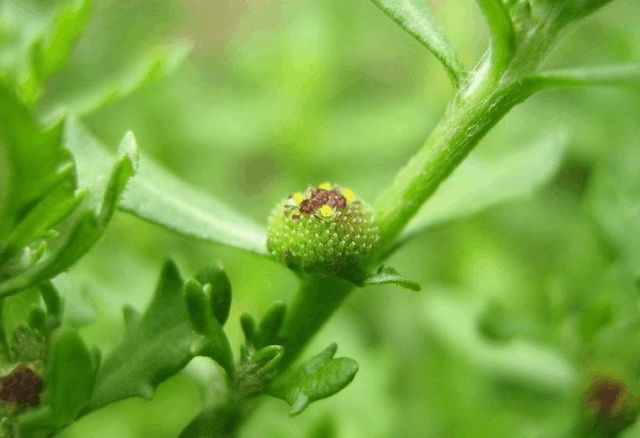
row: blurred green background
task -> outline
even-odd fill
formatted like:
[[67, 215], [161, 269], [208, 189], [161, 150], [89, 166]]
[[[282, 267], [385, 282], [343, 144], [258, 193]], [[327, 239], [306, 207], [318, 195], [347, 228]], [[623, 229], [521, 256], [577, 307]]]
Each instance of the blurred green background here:
[[[337, 396], [316, 404], [299, 417], [289, 418], [286, 403], [269, 398], [241, 431], [243, 437], [544, 437], [600, 435], [589, 393], [594, 381], [605, 378], [625, 387], [620, 409], [633, 418], [640, 392], [640, 322], [635, 281], [640, 268], [640, 91], [636, 89], [549, 91], [514, 109], [480, 145], [475, 154], [494, 153], [519, 147], [549, 132], [564, 132], [569, 141], [560, 172], [536, 194], [430, 230], [394, 255], [391, 264], [424, 286], [420, 295], [387, 286], [356, 291], [314, 341], [313, 352], [336, 340], [342, 353], [360, 361], [360, 370], [353, 383]], [[52, 79], [44, 103], [128, 69], [143, 54], [158, 44], [188, 39], [194, 46], [188, 61], [175, 74], [93, 114], [85, 121], [106, 144], [116, 145], [126, 130], [134, 130], [143, 156], [153, 157], [185, 180], [262, 222], [273, 205], [288, 192], [328, 179], [353, 188], [372, 201], [426, 137], [445, 109], [452, 91], [444, 71], [427, 52], [367, 0], [276, 1], [272, 0], [156, 0], [134, 1], [97, 0], [94, 5], [89, 29], [82, 37], [67, 69]], [[127, 302], [141, 309], [149, 299], [163, 260], [173, 256], [189, 274], [215, 259], [223, 260], [234, 287], [234, 302], [228, 330], [236, 346], [241, 342], [238, 317], [244, 311], [260, 315], [273, 300], [291, 300], [297, 280], [285, 267], [237, 251], [191, 241], [119, 212], [102, 243], [63, 278], [69, 319], [82, 326], [86, 340], [108, 351], [124, 331], [120, 308]], [[206, 361], [198, 361], [161, 386], [154, 401], [127, 400], [85, 417], [61, 434], [65, 437], [174, 437], [200, 409], [215, 371]], [[551, 66], [590, 65], [640, 60], [640, 2], [619, 0], [571, 30], [548, 61]], [[485, 49], [487, 30], [473, 1], [433, 0], [435, 12], [467, 65], [473, 65]], [[640, 436], [640, 424], [626, 429], [627, 436]]]

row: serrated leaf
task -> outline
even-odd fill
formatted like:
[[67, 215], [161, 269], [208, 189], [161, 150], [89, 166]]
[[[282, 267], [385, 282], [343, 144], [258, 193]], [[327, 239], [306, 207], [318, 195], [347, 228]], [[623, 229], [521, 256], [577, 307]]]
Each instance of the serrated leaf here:
[[464, 68], [451, 45], [428, 9], [424, 0], [371, 0], [400, 26], [428, 49], [445, 67], [455, 85], [459, 86], [464, 79]]
[[329, 397], [337, 393], [352, 381], [358, 369], [357, 361], [347, 358], [334, 358], [337, 348], [337, 344], [332, 344], [317, 355], [311, 358], [275, 379], [267, 390], [268, 394], [286, 401], [291, 405], [290, 415], [295, 415], [300, 413], [312, 402]]
[[559, 168], [567, 140], [565, 136], [551, 135], [526, 147], [515, 147], [505, 154], [497, 158], [487, 159], [477, 155], [473, 155], [467, 159], [425, 204], [417, 215], [409, 224], [399, 240], [397, 247], [411, 237], [439, 224], [476, 213], [501, 203], [530, 194], [549, 181]]
[[[195, 280], [188, 280], [187, 298], [183, 292], [184, 285], [177, 268], [173, 262], [167, 262], [164, 267], [153, 298], [143, 315], [131, 310], [126, 311], [127, 328], [124, 339], [105, 360], [98, 374], [96, 388], [89, 406], [90, 411], [118, 400], [136, 396], [151, 398], [156, 386], [180, 370], [196, 355], [208, 355], [228, 367], [233, 358], [225, 356], [229, 344], [217, 320], [212, 315], [207, 300], [207, 295]], [[192, 307], [195, 302], [202, 304], [196, 310]]]
[[157, 47], [127, 68], [120, 74], [113, 78], [105, 80], [89, 89], [81, 89], [75, 90], [73, 95], [60, 98], [53, 109], [49, 111], [51, 119], [57, 117], [62, 113], [71, 114], [75, 116], [84, 116], [127, 96], [147, 85], [170, 75], [185, 61], [191, 51], [191, 44], [184, 42], [178, 42]]

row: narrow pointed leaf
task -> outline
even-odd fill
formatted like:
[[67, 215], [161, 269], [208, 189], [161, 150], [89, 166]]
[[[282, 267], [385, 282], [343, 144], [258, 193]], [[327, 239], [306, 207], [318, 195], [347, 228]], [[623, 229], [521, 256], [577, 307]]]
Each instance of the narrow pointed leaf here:
[[444, 34], [428, 9], [424, 0], [371, 0], [400, 26], [428, 49], [444, 66], [455, 85], [459, 87], [464, 77], [464, 67]]
[[140, 165], [139, 176], [132, 181], [119, 205], [121, 209], [147, 221], [163, 226], [178, 233], [197, 239], [237, 248], [264, 256], [269, 256], [266, 247], [266, 233], [263, 227], [239, 213], [229, 206], [191, 187], [148, 159], [142, 159]]
[[55, 107], [49, 111], [49, 117], [53, 118], [62, 113], [71, 114], [75, 116], [81, 116], [89, 114], [97, 110], [123, 98], [152, 83], [169, 76], [182, 65], [191, 51], [191, 44], [184, 42], [178, 42], [157, 47], [134, 63], [126, 68], [123, 72], [95, 85], [88, 89], [79, 89], [72, 95], [59, 97]]
[[97, 377], [96, 387], [89, 406], [90, 410], [118, 400], [135, 396], [150, 397], [153, 390], [159, 383], [184, 367], [192, 357], [190, 353], [192, 328], [183, 302], [182, 293], [183, 283], [176, 266], [172, 263], [167, 263], [163, 270], [152, 300], [142, 317], [128, 317], [127, 329], [124, 339], [112, 353], [106, 357]]
[[[266, 247], [266, 232], [264, 228], [227, 205], [203, 193], [183, 182], [148, 158], [142, 158], [136, 176], [130, 181], [119, 204], [119, 208], [140, 218], [167, 228], [180, 234], [201, 240], [225, 245], [269, 257]], [[104, 170], [104, 162], [108, 162], [109, 154], [104, 146], [76, 121], [68, 124], [66, 135], [70, 143], [84, 146], [71, 148], [77, 160], [84, 163], [79, 171], [79, 181], [92, 181], [96, 183]]]
[[640, 86], [640, 64], [629, 64], [625, 65], [612, 65], [597, 67], [591, 67], [557, 70], [542, 71], [526, 79], [526, 84], [536, 91], [553, 88], [568, 88], [605, 86]]

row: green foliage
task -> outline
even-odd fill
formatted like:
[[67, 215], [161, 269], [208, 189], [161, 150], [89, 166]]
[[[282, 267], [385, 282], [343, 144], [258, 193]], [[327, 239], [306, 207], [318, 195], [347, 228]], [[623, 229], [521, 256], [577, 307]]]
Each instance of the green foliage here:
[[215, 285], [207, 283], [204, 287], [191, 278], [184, 283], [174, 263], [168, 262], [164, 267], [153, 298], [144, 314], [140, 315], [131, 307], [125, 308], [124, 312], [127, 330], [124, 338], [117, 348], [106, 358], [98, 374], [96, 385], [89, 407], [92, 410], [121, 399], [137, 396], [151, 399], [156, 386], [181, 369], [194, 357], [200, 355], [208, 356], [220, 363], [229, 373], [233, 374], [231, 353], [227, 339], [211, 309], [211, 290]]
[[437, 225], [471, 215], [502, 203], [528, 195], [547, 183], [558, 172], [567, 140], [565, 135], [555, 134], [544, 138], [529, 145], [520, 146], [500, 154], [480, 154], [469, 157], [437, 191], [408, 225], [400, 239], [399, 244]]
[[334, 358], [337, 348], [337, 344], [332, 344], [321, 352], [292, 369], [274, 381], [268, 389], [269, 394], [287, 401], [291, 406], [291, 415], [299, 414], [312, 402], [329, 397], [338, 392], [351, 382], [358, 370], [358, 363], [348, 358]]
[[[163, 394], [140, 409], [159, 409], [141, 434], [170, 433], [158, 423], [177, 423], [183, 437], [235, 436], [245, 426], [248, 436], [273, 436], [281, 406], [261, 402], [266, 394], [288, 402], [295, 416], [311, 403], [335, 395], [353, 380], [359, 366], [352, 358], [335, 358], [336, 344], [297, 364], [299, 355], [356, 287], [396, 285], [415, 291], [421, 287], [385, 263], [392, 253], [409, 241], [393, 262], [420, 280], [428, 293], [410, 296], [359, 293], [325, 334], [338, 337], [366, 360], [367, 380], [330, 404], [320, 404], [301, 420], [289, 423], [297, 436], [323, 436], [353, 430], [359, 436], [526, 436], [610, 436], [636, 430], [639, 344], [637, 297], [640, 270], [637, 163], [632, 125], [608, 118], [626, 104], [634, 112], [633, 87], [623, 97], [601, 100], [570, 137], [539, 135], [562, 113], [547, 101], [537, 103], [548, 117], [497, 127], [517, 133], [504, 149], [471, 152], [508, 112], [535, 93], [549, 88], [639, 84], [638, 65], [621, 63], [588, 68], [575, 67], [584, 51], [605, 52], [604, 60], [633, 57], [633, 46], [609, 54], [610, 44], [575, 42], [576, 51], [559, 56], [568, 67], [542, 69], [565, 28], [608, 4], [611, 0], [477, 0], [490, 32], [485, 54], [476, 51], [478, 35], [462, 5], [442, 5], [443, 27], [461, 32], [454, 41], [464, 59], [476, 57], [477, 67], [468, 72], [424, 0], [373, 0], [377, 6], [442, 62], [456, 88], [450, 102], [441, 101], [442, 85], [414, 52], [404, 52], [364, 8], [348, 1], [305, 5], [278, 25], [268, 13], [247, 27], [261, 30], [259, 35], [238, 33], [220, 50], [217, 34], [206, 34], [212, 46], [197, 46], [192, 64], [180, 70], [192, 45], [146, 41], [161, 21], [171, 24], [180, 17], [169, 3], [152, 8], [127, 4], [126, 17], [109, 12], [125, 6], [82, 0], [8, 0], [0, 4], [0, 436], [86, 436], [92, 420], [112, 434], [99, 415], [112, 420], [122, 399], [154, 397], [159, 384], [175, 382], [186, 395], [194, 384], [206, 388], [201, 406], [163, 406]], [[219, 262], [184, 280], [174, 262], [166, 262], [146, 311], [124, 307], [126, 331], [102, 361], [95, 345], [108, 345], [109, 311], [121, 298], [100, 283], [117, 282], [133, 303], [156, 258], [172, 251], [192, 265], [212, 256], [205, 250], [130, 218], [117, 218], [117, 209], [191, 239], [212, 243], [239, 276], [234, 288]], [[335, 186], [331, 187], [352, 207], [343, 216], [355, 222], [337, 230], [329, 227], [341, 206], [322, 201], [302, 222], [291, 215], [313, 198], [312, 192], [283, 201], [270, 222], [269, 233], [257, 221], [277, 194], [321, 176], [350, 180], [378, 196], [373, 213]], [[258, 322], [247, 312], [239, 317], [245, 340], [236, 361], [231, 350], [236, 313], [275, 300]], [[421, 123], [436, 125], [428, 139], [388, 186], [384, 171], [409, 156], [408, 150], [424, 132]], [[106, 145], [132, 126], [143, 141], [144, 156], [139, 160], [136, 138], [128, 131], [114, 156]], [[80, 336], [77, 313], [85, 301], [95, 308]], [[295, 279], [301, 287], [288, 306], [277, 295]], [[416, 104], [425, 83], [433, 95], [428, 111]], [[266, 257], [302, 271], [293, 276]], [[198, 38], [197, 19], [183, 27]], [[199, 355], [187, 374], [173, 377]], [[550, 185], [538, 198], [522, 198]], [[572, 112], [578, 114], [587, 106], [574, 104]], [[459, 21], [447, 15], [452, 10], [462, 14]], [[242, 250], [227, 254], [219, 245]], [[446, 107], [440, 123], [432, 118]], [[597, 34], [615, 34], [604, 26]]]
[[373, 0], [375, 4], [407, 32], [415, 38], [429, 50], [444, 66], [455, 85], [460, 86], [465, 76], [465, 69], [448, 40], [423, 1], [417, 0]]
[[393, 284], [410, 290], [417, 291], [421, 289], [419, 284], [414, 281], [403, 278], [395, 269], [389, 266], [381, 265], [373, 274], [367, 275], [362, 279], [357, 279], [356, 284], [360, 286], [381, 285]]
[[266, 248], [266, 234], [264, 228], [227, 205], [194, 189], [149, 160], [141, 160], [139, 175], [132, 183], [119, 206], [123, 210], [143, 219], [157, 224], [195, 239], [222, 244], [261, 255], [268, 255]]
[[64, 330], [54, 333], [50, 343], [50, 349], [47, 359], [47, 370], [45, 380], [47, 384], [47, 407], [27, 414], [21, 421], [24, 432], [28, 434], [40, 429], [49, 430], [57, 430], [72, 422], [85, 407], [90, 399], [94, 385], [98, 364], [77, 332], [69, 330]]
[[124, 72], [113, 78], [103, 80], [87, 89], [74, 89], [72, 95], [59, 95], [49, 111], [50, 117], [54, 118], [61, 114], [72, 114], [77, 117], [87, 115], [126, 97], [140, 89], [148, 85], [172, 74], [176, 69], [180, 67], [190, 52], [191, 46], [186, 43], [176, 43], [156, 47], [124, 70]]

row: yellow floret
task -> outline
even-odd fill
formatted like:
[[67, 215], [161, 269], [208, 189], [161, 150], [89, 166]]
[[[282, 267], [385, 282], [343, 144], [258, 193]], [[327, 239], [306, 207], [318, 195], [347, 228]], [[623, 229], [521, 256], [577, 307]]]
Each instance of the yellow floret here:
[[332, 185], [330, 182], [326, 181], [322, 183], [318, 186], [321, 189], [326, 190], [330, 190], [332, 189]]
[[327, 205], [324, 205], [318, 209], [319, 214], [324, 218], [329, 218], [333, 216], [334, 210], [331, 206]]
[[296, 205], [300, 205], [305, 199], [305, 197], [302, 193], [298, 192], [295, 192], [291, 197], [291, 198]]
[[341, 188], [341, 193], [344, 197], [347, 202], [348, 203], [349, 203], [353, 202], [356, 198], [355, 192], [352, 190], [348, 188], [343, 188], [342, 190]]

